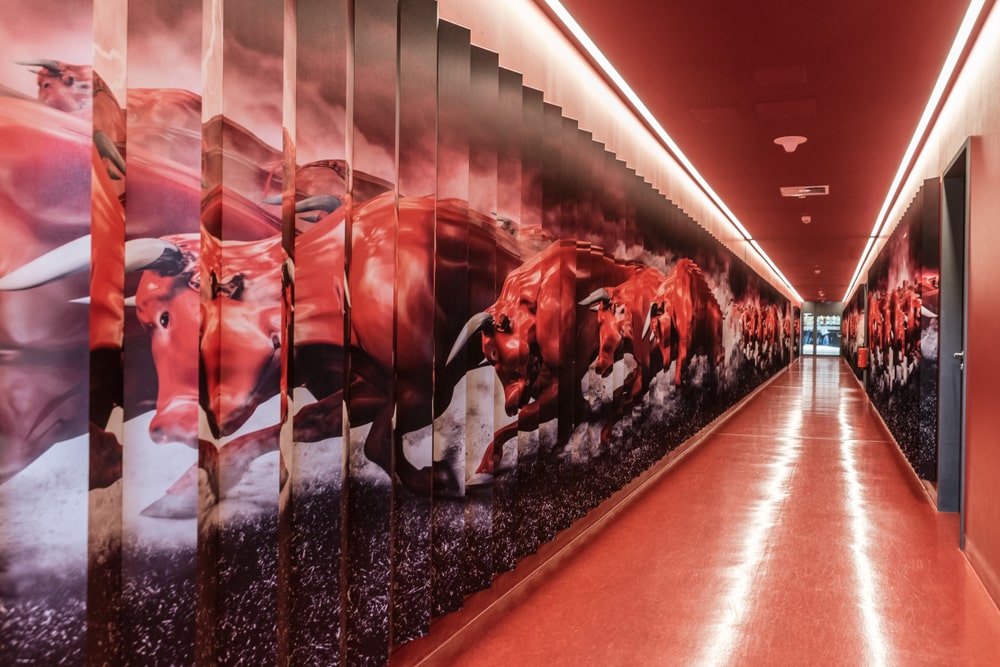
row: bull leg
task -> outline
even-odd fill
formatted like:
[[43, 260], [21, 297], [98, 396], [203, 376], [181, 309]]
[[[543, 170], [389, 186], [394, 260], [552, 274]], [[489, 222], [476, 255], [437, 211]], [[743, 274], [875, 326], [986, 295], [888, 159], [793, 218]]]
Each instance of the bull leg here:
[[669, 342], [665, 344], [660, 346], [662, 361], [663, 369], [665, 373], [668, 371], [671, 361], [672, 347]]
[[402, 431], [392, 432], [392, 416], [394, 409], [393, 403], [387, 403], [373, 422], [364, 445], [365, 456], [395, 477], [403, 487], [415, 495], [422, 497], [428, 497], [432, 495], [455, 496], [460, 494], [461, 485], [450, 465], [443, 461], [434, 461], [430, 467], [418, 468], [409, 462], [404, 453]]
[[89, 489], [106, 488], [122, 478], [122, 455], [123, 449], [115, 434], [105, 430], [93, 422], [89, 422]]
[[675, 385], [680, 386], [682, 382], [683, 370], [683, 363], [686, 359], [690, 342], [690, 336], [682, 336], [678, 342], [677, 364], [675, 378]]
[[482, 472], [491, 473], [502, 458], [504, 444], [515, 436], [518, 431], [518, 423], [524, 421], [535, 424], [539, 424], [557, 416], [558, 412], [558, 383], [554, 382], [539, 395], [537, 400], [522, 407], [518, 413], [519, 421], [501, 428], [495, 434], [494, 439], [486, 449], [476, 472]]
[[475, 472], [480, 473], [492, 474], [502, 457], [503, 447], [505, 443], [516, 437], [518, 430], [518, 422], [513, 422], [496, 431], [493, 441], [486, 448], [480, 463]]
[[304, 406], [292, 417], [293, 425], [293, 440], [297, 442], [313, 442], [329, 438], [342, 436], [343, 391], [339, 391], [314, 403]]
[[215, 501], [221, 498], [219, 490], [220, 484], [218, 458], [218, 451], [214, 443], [199, 439], [199, 461], [191, 466], [175, 483], [170, 486], [162, 497], [142, 510], [140, 515], [157, 518], [186, 519], [196, 518], [198, 514], [198, 503], [199, 471], [204, 470]]
[[194, 464], [175, 482], [169, 487], [164, 495], [141, 511], [142, 516], [157, 518], [184, 519], [197, 518], [198, 484], [198, 465]]

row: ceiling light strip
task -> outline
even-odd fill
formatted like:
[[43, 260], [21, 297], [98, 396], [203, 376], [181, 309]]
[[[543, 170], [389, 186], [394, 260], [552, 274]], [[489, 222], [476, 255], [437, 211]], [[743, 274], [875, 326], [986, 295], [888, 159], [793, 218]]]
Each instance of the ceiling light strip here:
[[861, 255], [861, 259], [850, 281], [848, 290], [842, 300], [846, 303], [850, 296], [853, 288], [860, 275], [864, 262], [873, 246], [877, 237], [871, 236], [868, 240], [864, 250]]
[[876, 238], [881, 234], [887, 222], [890, 209], [899, 195], [905, 177], [913, 165], [918, 148], [928, 133], [930, 124], [941, 104], [943, 96], [956, 72], [957, 65], [968, 44], [974, 28], [988, 0], [972, 0], [964, 17], [920, 119], [895, 175], [874, 225], [867, 245], [859, 260], [856, 270], [843, 299], [845, 302], [851, 295]]
[[702, 176], [638, 96], [563, 5], [557, 0], [543, 0], [546, 4], [578, 42], [588, 53], [642, 118], [671, 154], [682, 166], [728, 221], [755, 250], [798, 301], [803, 300], [788, 280], [756, 242], [738, 219]]

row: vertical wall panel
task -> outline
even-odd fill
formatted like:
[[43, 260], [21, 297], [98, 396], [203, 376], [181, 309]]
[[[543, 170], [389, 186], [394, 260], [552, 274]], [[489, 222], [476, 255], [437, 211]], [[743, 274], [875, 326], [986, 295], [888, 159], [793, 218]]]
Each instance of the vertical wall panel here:
[[[468, 284], [468, 220], [470, 110], [469, 103], [471, 49], [468, 30], [442, 21], [438, 30], [438, 115], [437, 194], [439, 211], [437, 217], [435, 271], [435, 292], [438, 311], [433, 334], [443, 340], [455, 340], [457, 331], [468, 318], [468, 292], [460, 287]], [[464, 507], [465, 481], [463, 473], [452, 489], [436, 488], [433, 511], [432, 578], [432, 613], [437, 616], [461, 608], [463, 595], [465, 535]], [[445, 359], [435, 358], [434, 457], [463, 471], [466, 458], [466, 378], [452, 387], [454, 369], [466, 369], [470, 352], [463, 350], [448, 365]], [[451, 214], [442, 214], [442, 208], [450, 200]]]
[[[49, 664], [62, 660], [79, 663], [84, 659], [87, 641], [88, 533], [88, 486], [98, 480], [88, 477], [88, 441], [90, 308], [70, 301], [88, 296], [89, 240], [78, 241], [83, 272], [45, 285], [0, 293], [0, 388], [0, 563], [0, 602], [4, 616], [0, 647], [0, 662]], [[61, 4], [5, 2], [0, 5], [5, 17], [0, 32], [0, 58], [4, 63], [2, 85], [11, 91], [0, 98], [0, 163], [6, 176], [0, 186], [0, 225], [6, 238], [0, 253], [0, 275], [5, 276], [29, 261], [92, 232], [92, 188], [100, 188], [91, 178], [101, 166], [94, 161], [90, 68], [93, 62], [93, 2], [85, 1], [66, 6]], [[64, 85], [68, 77], [79, 77], [81, 85]], [[116, 505], [111, 502], [112, 524], [117, 529]], [[113, 203], [114, 193], [105, 191], [106, 201]], [[56, 85], [44, 91], [39, 87], [47, 82]]]
[[280, 367], [282, 263], [280, 211], [263, 202], [272, 195], [281, 196], [284, 5], [280, 0], [261, 0], [251, 9], [234, 1], [205, 7], [206, 89], [203, 107], [203, 178], [200, 288], [204, 318], [201, 324], [202, 402], [208, 421], [200, 436], [199, 465], [202, 470], [198, 578], [206, 624], [199, 623], [199, 655], [228, 665], [248, 660], [272, 661], [276, 660], [277, 588], [277, 508], [279, 481]]
[[[196, 627], [195, 562], [198, 505], [199, 297], [200, 269], [197, 264], [201, 189], [201, 1], [132, 5], [128, 13], [128, 79], [125, 158], [128, 173], [125, 236], [131, 244], [155, 237], [176, 245], [186, 253], [177, 265], [126, 275], [126, 294], [135, 296], [136, 310], [126, 310], [124, 359], [125, 411], [123, 596], [125, 653], [151, 660], [157, 658], [176, 663], [193, 662]], [[176, 54], [173, 68], [163, 69], [159, 54], [165, 44]], [[172, 20], [175, 11], [185, 19]]]
[[[523, 103], [522, 77], [511, 70], [501, 69], [499, 73], [499, 89], [497, 107], [497, 132], [506, 140], [498, 142], [497, 165], [497, 199], [498, 255], [511, 255], [511, 261], [520, 260], [520, 253], [516, 246], [524, 234], [521, 198], [522, 185]], [[495, 391], [494, 423], [496, 436], [491, 444], [496, 448], [486, 454], [492, 458], [481, 463], [490, 465], [493, 478], [493, 564], [495, 574], [513, 569], [516, 563], [518, 534], [524, 530], [523, 518], [518, 515], [518, 422], [516, 416], [509, 416], [505, 409], [505, 396], [503, 391]], [[495, 286], [501, 286], [509, 269], [499, 260], [496, 267]]]
[[[497, 54], [474, 47], [471, 51], [469, 97], [470, 101], [469, 146], [469, 260], [468, 307], [470, 313], [482, 312], [496, 300], [498, 255], [496, 215], [497, 205], [498, 136], [499, 70]], [[491, 479], [475, 478], [475, 484], [467, 487], [465, 510], [465, 592], [470, 593], [489, 587], [493, 574], [493, 497]], [[467, 474], [476, 470], [494, 436], [494, 371], [486, 366], [469, 371], [467, 375], [467, 391], [466, 454], [463, 469]]]
[[[350, 183], [352, 207], [349, 213], [347, 273], [350, 289], [348, 375], [347, 412], [350, 429], [348, 449], [346, 504], [346, 663], [385, 662], [390, 646], [391, 507], [392, 501], [394, 382], [394, 328], [396, 228], [396, 141], [397, 6], [393, 0], [360, 0], [354, 3], [353, 34], [354, 53], [348, 138], [352, 169]], [[386, 183], [385, 191], [374, 195], [368, 183]]]
[[[525, 88], [523, 92], [522, 179], [521, 221], [519, 232], [522, 237], [522, 258], [527, 261], [552, 242], [553, 237], [546, 227], [544, 219], [544, 158], [543, 141], [545, 120], [543, 94], [540, 90]], [[541, 419], [538, 410], [518, 410], [518, 504], [517, 514], [521, 519], [523, 528], [518, 534], [517, 556], [522, 557], [536, 551], [542, 539], [540, 526], [543, 519], [534, 509], [538, 504], [541, 475], [539, 464]]]
[[91, 311], [90, 400], [90, 489], [105, 487], [104, 492], [88, 494], [89, 525], [87, 649], [88, 660], [108, 664], [120, 662], [123, 648], [122, 601], [122, 545], [123, 531], [122, 446], [124, 439], [121, 416], [124, 399], [123, 375], [124, 301], [124, 248], [125, 234], [122, 204], [126, 178], [122, 163], [126, 139], [124, 111], [127, 43], [127, 3], [117, 0], [96, 0], [94, 4], [94, 69], [93, 128], [98, 155], [91, 181], [92, 225], [91, 263], [93, 267], [91, 289], [115, 295], [113, 299], [93, 299]]
[[292, 258], [294, 262], [293, 307], [290, 394], [291, 445], [285, 460], [288, 473], [284, 494], [282, 547], [286, 556], [285, 592], [287, 620], [286, 653], [293, 664], [343, 664], [342, 641], [343, 586], [342, 511], [344, 454], [343, 411], [345, 380], [345, 215], [349, 164], [346, 143], [349, 34], [349, 3], [299, 0], [295, 9], [294, 100], [293, 136], [295, 160], [293, 187], [296, 209]]
[[[561, 140], [562, 111], [553, 105], [544, 102], [542, 114], [541, 166], [542, 198], [542, 229], [553, 241], [553, 246], [544, 250], [555, 250], [552, 269], [560, 275], [575, 270], [575, 252], [566, 252], [557, 249], [560, 245], [567, 250], [576, 245], [573, 237], [563, 238], [561, 165], [562, 161]], [[553, 366], [555, 377], [547, 379], [548, 386], [543, 389], [539, 382], [536, 401], [539, 407], [538, 446], [539, 458], [536, 471], [540, 492], [546, 496], [559, 493], [558, 481], [553, 475], [555, 449], [559, 441], [571, 432], [571, 404], [568, 392], [559, 391], [560, 383], [567, 379], [563, 362]], [[537, 323], [534, 338], [543, 337], [549, 340], [550, 355], [555, 363], [571, 359], [563, 353], [565, 318], [552, 318], [547, 324]], [[550, 541], [556, 534], [555, 517], [552, 512], [540, 512], [538, 518], [538, 537], [541, 542]], [[573, 295], [563, 294], [564, 280], [553, 280], [547, 296], [557, 308], [563, 307]], [[544, 260], [546, 270], [550, 260]]]
[[[397, 139], [400, 210], [397, 264], [396, 398], [397, 402], [397, 455], [396, 468], [405, 465], [420, 469], [425, 476], [433, 465], [433, 366], [436, 348], [447, 349], [427, 333], [434, 328], [434, 267], [436, 155], [437, 65], [437, 28], [436, 3], [430, 0], [405, 0], [399, 3], [399, 90]], [[431, 485], [415, 490], [397, 482], [394, 488], [393, 529], [392, 634], [394, 646], [428, 633], [431, 615]]]

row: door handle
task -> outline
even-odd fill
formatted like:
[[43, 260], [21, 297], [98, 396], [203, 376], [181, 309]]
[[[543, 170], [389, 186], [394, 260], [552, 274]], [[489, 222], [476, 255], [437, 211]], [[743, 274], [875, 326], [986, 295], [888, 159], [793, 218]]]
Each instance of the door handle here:
[[952, 356], [960, 361], [960, 370], [964, 370], [964, 350], [962, 351], [954, 352]]

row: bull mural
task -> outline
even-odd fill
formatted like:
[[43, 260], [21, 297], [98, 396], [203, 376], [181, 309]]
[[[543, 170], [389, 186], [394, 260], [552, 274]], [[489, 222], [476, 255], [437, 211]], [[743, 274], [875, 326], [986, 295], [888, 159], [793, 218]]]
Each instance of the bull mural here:
[[665, 365], [676, 359], [675, 384], [680, 385], [685, 371], [695, 353], [700, 351], [708, 356], [713, 369], [720, 366], [724, 358], [722, 343], [722, 313], [719, 305], [696, 264], [687, 259], [680, 259], [666, 280], [661, 282], [649, 307], [648, 323], [643, 329], [649, 331], [659, 348]]
[[[24, 77], [0, 94], [0, 220], [9, 238], [0, 254], [0, 439], [0, 604], [6, 613], [0, 662], [157, 661], [175, 663], [292, 659], [321, 664], [384, 664], [396, 642], [426, 634], [439, 599], [454, 607], [689, 438], [787, 363], [791, 328], [786, 299], [537, 92], [478, 52], [471, 70], [467, 33], [449, 25], [449, 49], [436, 49], [441, 27], [430, 3], [424, 3], [420, 39], [398, 4], [370, 0], [348, 15], [334, 3], [288, 5], [301, 34], [295, 68], [272, 29], [282, 21], [223, 19], [220, 52], [202, 53], [203, 8], [199, 2], [176, 14], [148, 4], [130, 6], [130, 24], [147, 26], [156, 39], [130, 28], [128, 56], [114, 75], [70, 55], [30, 59], [43, 45], [0, 41], [0, 52]], [[506, 81], [504, 135], [464, 106], [470, 92], [495, 90], [494, 80], [465, 81], [462, 75]], [[180, 87], [143, 49], [171, 43], [200, 45], [189, 55], [177, 50], [177, 73], [199, 72]], [[435, 74], [395, 52], [411, 42], [456, 61]], [[896, 298], [902, 321], [898, 355], [914, 355], [916, 301]], [[296, 89], [297, 105], [283, 106], [283, 82]], [[330, 44], [378, 49], [348, 57]], [[38, 512], [47, 526], [35, 536], [27, 520]], [[423, 107], [399, 101], [427, 89]], [[393, 78], [420, 75], [431, 80], [421, 87]], [[101, 54], [124, 53], [122, 44], [100, 44]], [[111, 90], [134, 75], [141, 87]], [[213, 88], [218, 68], [227, 85]]]
[[[938, 360], [937, 309], [940, 240], [939, 183], [932, 179], [925, 182], [869, 270], [866, 290], [859, 290], [845, 311], [845, 319], [857, 320], [858, 338], [868, 337], [869, 359], [866, 388], [873, 402], [917, 474], [923, 479], [935, 480], [937, 472], [937, 366]], [[867, 324], [862, 320], [867, 304]]]

